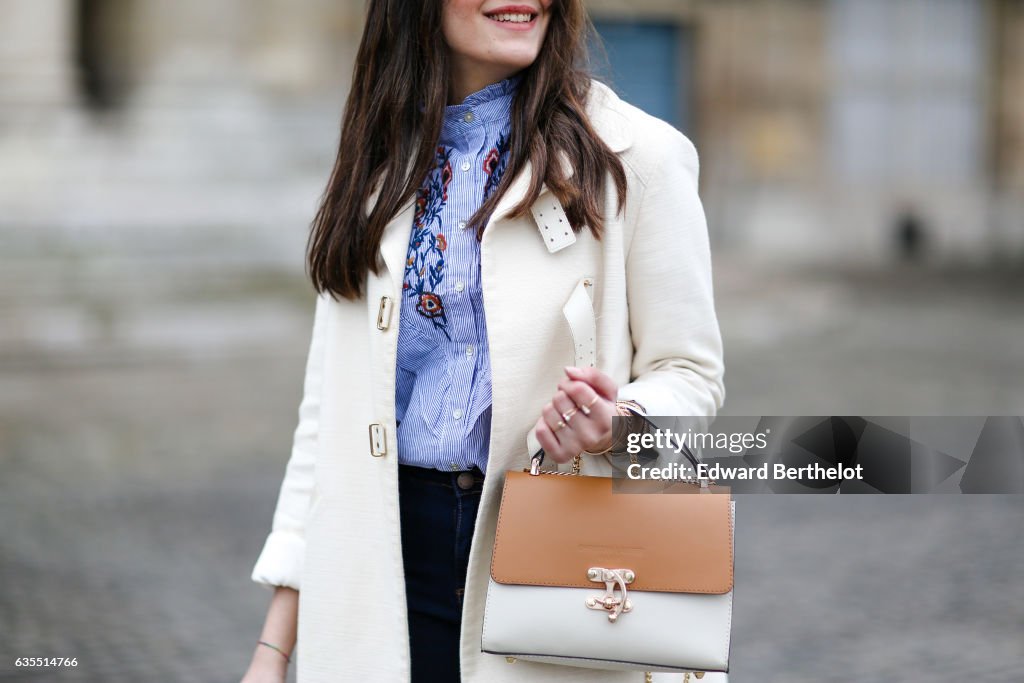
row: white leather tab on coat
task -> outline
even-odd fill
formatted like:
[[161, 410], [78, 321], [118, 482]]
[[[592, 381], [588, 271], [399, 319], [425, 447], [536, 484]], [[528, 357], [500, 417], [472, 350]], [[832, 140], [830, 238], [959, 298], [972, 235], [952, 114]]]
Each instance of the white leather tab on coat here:
[[[507, 214], [525, 193], [532, 170], [528, 167], [515, 180], [490, 219], [481, 244], [482, 284], [492, 365], [493, 404], [489, 459], [467, 572], [461, 640], [462, 680], [471, 683], [553, 682], [560, 681], [640, 683], [642, 672], [604, 671], [519, 661], [480, 652], [483, 609], [504, 471], [528, 466], [526, 437], [564, 376], [563, 367], [577, 362], [573, 332], [563, 310], [582, 279], [591, 279], [592, 319], [575, 328], [596, 331], [596, 365], [620, 385], [619, 397], [636, 400], [652, 415], [714, 415], [724, 401], [722, 345], [714, 307], [707, 226], [698, 194], [698, 158], [692, 142], [671, 126], [620, 100], [609, 88], [595, 81], [587, 107], [596, 131], [623, 160], [629, 185], [624, 213], [617, 216], [614, 184], [607, 183], [604, 240], [596, 242], [587, 229], [569, 240], [567, 225], [544, 221], [540, 207], [515, 220]], [[414, 208], [411, 200], [388, 224], [382, 242], [380, 275], [368, 274], [366, 297], [356, 302], [318, 297], [294, 448], [285, 470], [271, 532], [253, 570], [251, 579], [266, 586], [283, 585], [300, 589], [297, 664], [298, 683], [354, 681], [409, 682], [409, 645], [399, 520], [395, 415], [395, 367], [403, 273]], [[608, 476], [611, 470], [607, 456], [583, 457], [582, 472]], [[682, 681], [682, 674], [655, 674], [655, 680]], [[558, 203], [546, 190], [537, 203]]]

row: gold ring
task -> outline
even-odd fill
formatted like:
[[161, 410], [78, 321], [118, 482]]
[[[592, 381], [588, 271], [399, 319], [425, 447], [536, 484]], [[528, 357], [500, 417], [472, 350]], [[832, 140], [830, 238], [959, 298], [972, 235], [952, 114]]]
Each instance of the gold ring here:
[[578, 406], [579, 410], [585, 415], [589, 416], [591, 413], [591, 411], [588, 406], [583, 405], [579, 405], [581, 406]]
[[560, 429], [566, 426], [566, 424], [563, 420], [559, 420], [559, 421], [553, 431], [557, 432]]
[[565, 413], [561, 413], [561, 416], [567, 425], [571, 421], [571, 417], [578, 411], [574, 408], [569, 410], [569, 411]]
[[[593, 406], [593, 405], [597, 403], [600, 397], [596, 394], [594, 398], [584, 407], [589, 408]], [[583, 407], [582, 405], [581, 408]]]

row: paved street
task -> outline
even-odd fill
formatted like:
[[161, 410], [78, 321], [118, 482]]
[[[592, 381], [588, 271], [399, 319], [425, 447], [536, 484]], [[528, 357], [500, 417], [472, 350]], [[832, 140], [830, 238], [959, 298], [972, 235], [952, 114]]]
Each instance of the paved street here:
[[[299, 276], [184, 268], [25, 261], [0, 266], [0, 647], [0, 681], [131, 681], [228, 683], [240, 679], [258, 633], [269, 592], [250, 582], [249, 573], [269, 526], [294, 426], [313, 302]], [[745, 496], [737, 504], [738, 525], [732, 683], [912, 682], [933, 680], [1007, 683], [1024, 680], [1024, 496], [855, 496], [839, 497]], [[776, 272], [723, 258], [716, 261], [716, 295], [726, 346], [728, 414], [1024, 414], [1024, 276], [994, 273], [819, 271]], [[18, 669], [15, 657], [77, 657], [74, 669]]]

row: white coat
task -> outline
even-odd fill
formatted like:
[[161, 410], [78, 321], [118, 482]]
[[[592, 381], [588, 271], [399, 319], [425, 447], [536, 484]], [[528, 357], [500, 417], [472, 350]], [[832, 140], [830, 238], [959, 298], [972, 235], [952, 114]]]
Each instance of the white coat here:
[[[714, 307], [707, 226], [698, 193], [698, 158], [693, 144], [673, 127], [620, 100], [607, 86], [595, 81], [587, 107], [594, 129], [623, 160], [629, 185], [624, 214], [617, 215], [614, 183], [607, 182], [605, 237], [597, 242], [586, 229], [576, 236], [546, 222], [562, 208], [546, 187], [532, 214], [512, 220], [506, 215], [525, 193], [532, 170], [528, 166], [505, 194], [483, 234], [480, 261], [492, 370], [493, 404], [488, 463], [468, 565], [461, 637], [461, 679], [468, 683], [556, 682], [569, 681], [641, 683], [642, 672], [613, 672], [520, 661], [481, 652], [481, 624], [504, 471], [528, 466], [527, 436], [569, 365], [578, 362], [563, 306], [582, 278], [591, 278], [598, 367], [618, 382], [620, 398], [634, 399], [651, 415], [714, 415], [724, 400], [722, 345]], [[298, 683], [374, 682], [409, 683], [410, 659], [399, 516], [395, 414], [396, 349], [405, 260], [414, 209], [412, 199], [388, 224], [381, 244], [381, 275], [368, 274], [366, 295], [357, 302], [318, 296], [299, 417], [270, 532], [251, 577], [264, 586], [284, 585], [300, 590], [296, 663]], [[583, 473], [610, 474], [607, 456], [583, 457]], [[682, 674], [656, 675], [655, 680], [682, 680]]]

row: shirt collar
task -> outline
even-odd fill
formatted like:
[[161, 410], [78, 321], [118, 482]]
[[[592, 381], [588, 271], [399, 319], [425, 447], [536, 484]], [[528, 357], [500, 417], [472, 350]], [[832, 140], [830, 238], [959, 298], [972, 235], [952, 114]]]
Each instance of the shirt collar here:
[[442, 140], [458, 137], [485, 123], [505, 122], [509, 119], [513, 100], [523, 77], [521, 72], [499, 82], [489, 85], [471, 94], [460, 104], [446, 106], [442, 128]]
[[491, 102], [508, 100], [510, 102], [523, 78], [522, 71], [496, 83], [490, 84], [466, 97], [463, 103], [446, 107], [446, 115], [450, 112], [457, 112], [464, 111], [470, 108], [479, 107]]

